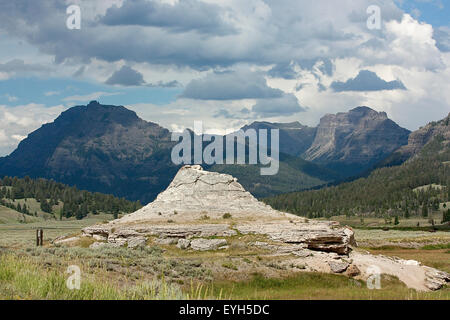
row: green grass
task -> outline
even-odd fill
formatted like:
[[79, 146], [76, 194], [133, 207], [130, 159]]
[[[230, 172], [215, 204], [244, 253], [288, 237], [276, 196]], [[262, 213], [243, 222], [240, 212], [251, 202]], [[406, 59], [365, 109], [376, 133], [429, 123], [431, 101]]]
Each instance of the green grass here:
[[[380, 217], [371, 217], [349, 216], [342, 215], [338, 216], [333, 216], [325, 220], [331, 220], [340, 222], [343, 225], [347, 225], [354, 228], [369, 230], [374, 229], [382, 229], [386, 228], [390, 230], [413, 231], [428, 231], [434, 228], [428, 218], [424, 218], [419, 216], [413, 216], [407, 219], [400, 217], [398, 226], [393, 224], [394, 218], [391, 219], [391, 223], [386, 223], [385, 219]], [[450, 229], [450, 224], [440, 224], [443, 217], [443, 204], [441, 204], [441, 211], [432, 212], [431, 216], [435, 222], [434, 229], [449, 231]], [[324, 220], [324, 218], [318, 220]]]
[[[44, 243], [47, 243], [51, 240], [59, 236], [81, 233], [80, 230], [85, 227], [112, 219], [112, 215], [101, 214], [99, 215], [93, 215], [81, 220], [65, 220], [61, 221], [57, 220], [45, 220], [38, 218], [28, 224], [20, 223], [16, 220], [9, 220], [10, 222], [3, 224], [0, 223], [0, 246], [30, 246], [35, 244], [36, 228], [44, 228]], [[25, 215], [26, 219], [33, 219], [34, 217]], [[0, 207], [0, 220], [2, 216], [2, 207]]]
[[125, 288], [95, 278], [91, 279], [88, 275], [82, 275], [81, 285], [79, 290], [71, 290], [66, 287], [67, 276], [63, 270], [47, 270], [43, 268], [37, 268], [36, 263], [29, 258], [25, 257], [18, 257], [11, 254], [1, 255], [0, 272], [0, 299], [26, 299], [87, 300], [144, 299], [182, 299], [186, 297], [179, 288], [162, 280], [155, 280], [151, 282], [144, 282]]
[[41, 221], [44, 219], [36, 217], [27, 215], [23, 215], [23, 214], [14, 210], [0, 205], [0, 224], [22, 223], [29, 223], [34, 222]]
[[444, 244], [438, 244], [426, 245], [421, 248], [423, 250], [437, 250], [446, 249], [450, 249], [450, 243], [446, 243]]
[[376, 299], [450, 299], [450, 290], [446, 289], [442, 289], [441, 291], [424, 293], [409, 289], [401, 283], [398, 279], [387, 276], [382, 276], [381, 286], [381, 290], [371, 290], [367, 288], [365, 282], [350, 279], [344, 276], [328, 274], [318, 273], [301, 272], [294, 276], [283, 278], [267, 278], [259, 274], [255, 274], [252, 279], [247, 281], [235, 282], [223, 282], [215, 283], [213, 290], [215, 296], [219, 294], [232, 299], [266, 299], [277, 300], [281, 299], [285, 300], [298, 299]]

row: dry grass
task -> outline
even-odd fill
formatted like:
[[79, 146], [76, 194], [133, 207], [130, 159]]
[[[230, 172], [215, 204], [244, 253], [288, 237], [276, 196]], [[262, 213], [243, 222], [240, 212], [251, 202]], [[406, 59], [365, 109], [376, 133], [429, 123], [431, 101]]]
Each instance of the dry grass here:
[[[16, 231], [18, 225], [0, 225], [0, 299], [168, 299], [216, 299], [220, 298], [231, 299], [450, 299], [450, 289], [446, 288], [437, 292], [421, 293], [407, 288], [395, 278], [383, 277], [381, 290], [370, 290], [365, 287], [365, 283], [337, 275], [305, 272], [279, 268], [286, 257], [272, 257], [268, 251], [251, 245], [254, 241], [272, 242], [262, 235], [238, 235], [227, 238], [229, 250], [199, 252], [179, 249], [172, 245], [156, 247], [150, 237], [147, 247], [141, 250], [119, 248], [87, 249], [92, 240], [87, 240], [78, 247], [34, 247], [35, 228], [39, 226], [56, 227], [60, 229], [46, 229], [44, 233], [48, 246], [48, 240], [57, 236], [77, 233], [82, 227], [100, 222], [100, 217], [78, 221], [50, 221], [25, 225], [24, 230]], [[403, 231], [357, 230], [357, 237], [382, 243], [384, 235], [389, 245], [382, 248], [368, 248], [372, 253], [417, 260], [424, 264], [450, 272], [449, 250], [445, 247], [410, 249], [400, 248], [396, 245], [417, 241], [424, 245], [436, 243], [449, 243], [448, 233], [443, 232], [431, 233]], [[78, 265], [83, 269], [82, 291], [72, 291], [65, 288], [66, 267], [73, 264]], [[232, 222], [233, 218], [226, 221]]]

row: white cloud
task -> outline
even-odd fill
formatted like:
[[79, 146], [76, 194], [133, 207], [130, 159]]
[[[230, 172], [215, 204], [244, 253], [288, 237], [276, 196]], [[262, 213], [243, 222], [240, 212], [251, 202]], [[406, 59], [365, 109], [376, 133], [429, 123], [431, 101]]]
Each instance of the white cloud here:
[[[275, 0], [241, 0], [205, 1], [223, 7], [226, 13], [220, 18], [234, 26], [238, 33], [206, 34], [193, 30], [173, 32], [175, 26], [109, 26], [97, 24], [96, 16], [104, 16], [113, 1], [74, 1], [84, 7], [82, 32], [70, 32], [56, 27], [65, 14], [53, 1], [40, 5], [20, 0], [11, 3], [12, 8], [17, 3], [31, 6], [44, 15], [39, 21], [32, 10], [19, 10], [13, 18], [7, 11], [0, 13], [0, 29], [7, 38], [22, 39], [27, 53], [32, 47], [34, 60], [24, 53], [17, 55], [19, 45], [13, 45], [13, 53], [6, 50], [0, 52], [3, 67], [23, 67], [33, 61], [37, 64], [47, 66], [51, 75], [71, 76], [78, 70], [84, 70], [79, 79], [103, 83], [110, 77], [113, 71], [127, 65], [140, 72], [148, 83], [168, 82], [174, 80], [186, 85], [194, 79], [213, 79], [207, 75], [215, 71], [238, 71], [241, 65], [271, 75], [266, 80], [269, 87], [282, 90], [286, 94], [295, 94], [301, 104], [310, 107], [305, 113], [266, 118], [272, 121], [299, 120], [305, 124], [316, 125], [322, 114], [348, 110], [358, 105], [365, 105], [384, 111], [403, 126], [413, 129], [429, 121], [438, 119], [450, 111], [450, 67], [448, 47], [448, 28], [433, 29], [431, 25], [419, 22], [399, 9], [394, 0], [339, 0], [325, 0], [320, 2]], [[243, 108], [250, 109], [257, 103], [255, 99], [208, 101], [180, 99], [165, 106], [143, 103], [132, 107], [149, 120], [171, 127], [192, 126], [193, 120], [203, 119], [219, 130], [231, 126], [238, 126], [250, 120], [242, 115], [242, 119], [231, 119], [228, 115], [239, 115]], [[334, 92], [328, 88], [335, 81], [344, 82], [357, 76], [361, 70], [370, 70], [386, 81], [400, 80], [408, 90], [382, 92]], [[366, 8], [375, 2], [381, 9], [383, 22], [381, 30], [368, 30]], [[87, 102], [103, 95], [120, 94], [108, 92], [95, 92], [88, 95], [70, 96], [62, 100], [68, 102]], [[28, 63], [8, 63], [16, 55]], [[236, 87], [248, 87], [248, 83], [230, 83]], [[0, 72], [0, 79], [8, 79], [10, 73]], [[0, 47], [9, 47], [4, 39], [0, 36]], [[205, 90], [212, 84], [205, 81]], [[223, 92], [223, 98], [231, 92]], [[122, 6], [121, 0], [114, 3]], [[55, 69], [54, 60], [59, 63]], [[244, 98], [256, 97], [240, 95]]]
[[50, 107], [45, 107], [44, 105], [31, 103], [26, 105], [11, 107], [0, 105], [0, 132], [0, 156], [7, 155], [15, 149], [20, 141], [24, 139], [28, 134], [37, 129], [43, 124], [53, 121], [66, 107], [61, 105]]

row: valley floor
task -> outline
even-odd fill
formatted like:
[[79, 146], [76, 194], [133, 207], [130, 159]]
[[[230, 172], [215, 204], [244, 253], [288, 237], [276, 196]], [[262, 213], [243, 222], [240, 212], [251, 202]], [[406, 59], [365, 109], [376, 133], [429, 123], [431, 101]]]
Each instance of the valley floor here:
[[[250, 244], [261, 239], [256, 235], [239, 236], [230, 243], [230, 247], [227, 251], [205, 252], [182, 251], [172, 246], [148, 246], [143, 249], [112, 248], [88, 249], [91, 242], [87, 240], [76, 247], [52, 246], [49, 241], [63, 235], [77, 234], [82, 227], [100, 222], [105, 218], [100, 216], [79, 221], [43, 221], [26, 224], [0, 224], [0, 299], [7, 299], [446, 299], [450, 299], [450, 288], [446, 287], [436, 292], [417, 292], [408, 288], [395, 278], [383, 275], [380, 290], [369, 290], [365, 282], [338, 275], [306, 271], [299, 265], [288, 265], [288, 257], [275, 257], [260, 248], [256, 248]], [[356, 250], [366, 250], [372, 253], [417, 260], [426, 265], [450, 272], [450, 232], [438, 232], [355, 229], [357, 239], [362, 245]], [[71, 264], [81, 268], [81, 290], [70, 290], [66, 287], [67, 269]], [[35, 247], [35, 231], [36, 227], [44, 227], [44, 247]]]

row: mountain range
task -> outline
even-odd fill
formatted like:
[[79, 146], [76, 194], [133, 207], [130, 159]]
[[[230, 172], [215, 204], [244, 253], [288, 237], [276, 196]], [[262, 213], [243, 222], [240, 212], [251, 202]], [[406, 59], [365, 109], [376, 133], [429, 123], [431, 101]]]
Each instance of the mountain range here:
[[[166, 188], [179, 168], [171, 162], [170, 154], [175, 142], [171, 142], [171, 132], [157, 124], [140, 119], [136, 113], [122, 106], [104, 105], [94, 101], [85, 106], [75, 106], [62, 113], [54, 122], [46, 124], [28, 135], [13, 153], [0, 159], [0, 176], [39, 177], [51, 179], [91, 191], [107, 193], [146, 203], [154, 199], [158, 193]], [[280, 169], [278, 174], [273, 176], [260, 176], [258, 165], [220, 165], [204, 166], [208, 170], [228, 173], [237, 177], [243, 186], [259, 198], [287, 192], [308, 189], [360, 174], [386, 159], [396, 151], [403, 152], [400, 147], [408, 145], [409, 131], [399, 126], [387, 117], [386, 113], [375, 111], [368, 107], [358, 107], [346, 113], [330, 114], [324, 116], [317, 127], [307, 127], [298, 122], [286, 123], [255, 122], [242, 128], [267, 129], [275, 128], [280, 130]]]
[[[283, 194], [264, 199], [269, 204], [275, 209], [315, 218], [320, 217], [330, 217], [338, 215], [350, 215], [366, 216], [407, 218], [414, 215], [428, 218], [428, 212], [437, 212], [440, 208], [445, 209], [450, 199], [450, 113], [446, 118], [429, 124], [410, 134], [408, 144], [399, 148], [390, 156], [376, 166], [380, 167], [363, 177], [333, 186], [324, 187], [319, 190], [313, 190]], [[450, 210], [441, 221], [444, 222], [450, 221]], [[395, 165], [402, 161], [402, 165]]]

